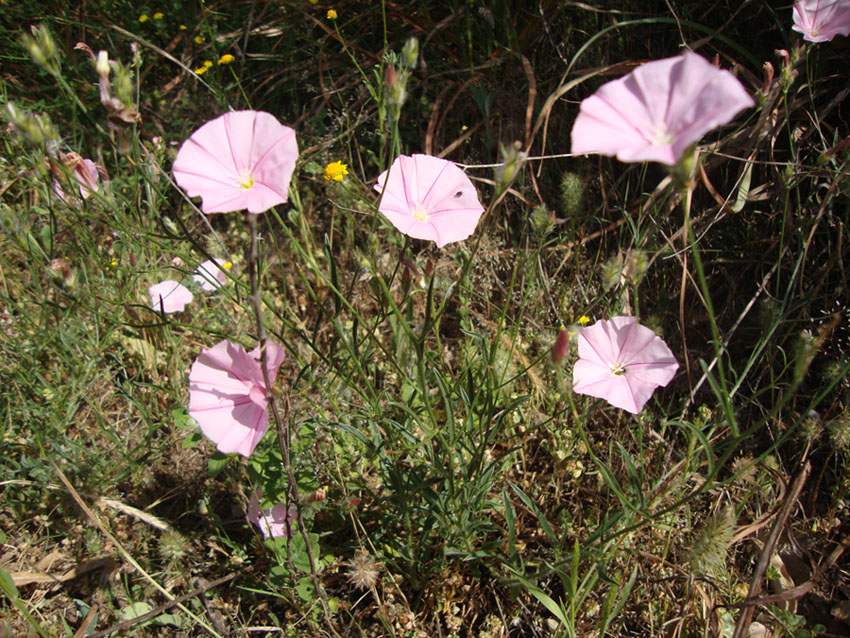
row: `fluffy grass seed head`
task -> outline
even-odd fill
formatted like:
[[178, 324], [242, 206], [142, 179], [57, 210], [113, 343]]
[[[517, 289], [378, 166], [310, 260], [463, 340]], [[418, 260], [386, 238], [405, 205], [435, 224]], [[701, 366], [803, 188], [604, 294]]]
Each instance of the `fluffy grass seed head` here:
[[324, 181], [333, 181], [342, 182], [345, 176], [349, 174], [347, 165], [340, 161], [335, 161], [327, 165], [324, 170]]
[[381, 566], [364, 547], [357, 551], [354, 557], [348, 564], [348, 577], [350, 581], [355, 587], [365, 589], [373, 589], [377, 583], [380, 573]]
[[836, 418], [830, 421], [827, 425], [831, 441], [837, 450], [850, 452], [850, 407]]
[[693, 571], [700, 575], [717, 575], [726, 563], [727, 549], [733, 539], [737, 522], [734, 507], [727, 505], [708, 520], [699, 532], [687, 556], [688, 561]]
[[577, 215], [582, 210], [584, 203], [584, 196], [585, 186], [583, 180], [578, 174], [570, 172], [566, 172], [562, 175], [560, 185], [562, 210], [565, 216], [569, 218]]

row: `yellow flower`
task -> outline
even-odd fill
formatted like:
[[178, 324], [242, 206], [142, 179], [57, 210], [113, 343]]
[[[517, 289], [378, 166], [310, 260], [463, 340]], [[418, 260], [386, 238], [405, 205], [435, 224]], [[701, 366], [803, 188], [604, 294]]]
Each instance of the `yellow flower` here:
[[138, 19], [139, 23], [143, 23], [149, 20], [149, 17], [145, 14], [141, 14]]
[[223, 65], [232, 63], [235, 59], [234, 55], [229, 54], [225, 54], [219, 58], [218, 63], [219, 65]]
[[165, 15], [161, 12], [157, 12], [153, 14], [153, 19], [156, 20], [162, 20], [164, 16]]
[[577, 322], [578, 324], [583, 326], [589, 323], [591, 319], [587, 316], [583, 315], [578, 318]]
[[224, 269], [229, 270], [232, 268], [232, 263], [231, 261], [227, 261], [223, 263], [222, 266]]
[[327, 11], [327, 16], [326, 16], [328, 20], [336, 20], [338, 16], [337, 12], [335, 10], [331, 9]]
[[186, 25], [182, 24], [179, 25], [179, 30], [181, 30], [182, 31], [187, 29]]
[[194, 39], [195, 43], [199, 44], [203, 44], [204, 43], [204, 39], [203, 36], [197, 35], [199, 36], [195, 36]]
[[205, 60], [202, 66], [196, 69], [195, 68], [195, 73], [199, 75], [203, 74], [204, 73], [210, 68], [213, 66], [213, 62], [209, 60]]
[[329, 164], [325, 167], [324, 176], [325, 181], [335, 181], [342, 182], [345, 175], [349, 175], [347, 165], [340, 161], [336, 161]]

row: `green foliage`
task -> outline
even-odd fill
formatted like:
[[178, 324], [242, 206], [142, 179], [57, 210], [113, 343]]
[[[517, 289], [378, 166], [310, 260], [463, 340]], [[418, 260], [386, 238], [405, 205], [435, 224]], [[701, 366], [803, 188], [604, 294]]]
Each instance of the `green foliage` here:
[[[134, 3], [100, 0], [79, 11], [24, 2], [4, 4], [2, 117], [9, 127], [0, 155], [0, 373], [7, 400], [0, 404], [0, 521], [11, 564], [0, 571], [4, 609], [21, 614], [20, 631], [75, 633], [94, 604], [82, 579], [39, 606], [11, 578], [56, 549], [69, 566], [116, 552], [57, 477], [55, 465], [138, 565], [99, 582], [98, 630], [154, 609], [160, 595], [145, 576], [189, 592], [198, 577], [239, 576], [205, 595], [230, 628], [275, 625], [294, 635], [315, 632], [504, 636], [516, 625], [541, 635], [660, 635], [675, 621], [683, 634], [697, 635], [733, 622], [721, 609], [738, 600], [758, 554], [746, 543], [735, 544], [742, 526], [771, 516], [802, 461], [818, 466], [801, 501], [811, 519], [790, 519], [820, 547], [832, 547], [849, 488], [846, 264], [849, 257], [846, 125], [834, 100], [842, 89], [840, 53], [829, 45], [790, 44], [787, 17], [758, 2], [734, 7], [740, 18], [729, 23], [729, 2], [698, 11], [681, 3], [543, 3], [534, 11], [508, 0], [410, 4], [353, 2], [339, 6], [336, 21], [313, 3]], [[252, 347], [257, 336], [246, 253], [251, 231], [240, 214], [205, 217], [172, 183], [169, 170], [177, 145], [205, 120], [230, 108], [265, 109], [296, 128], [302, 153], [287, 203], [259, 217], [261, 304], [266, 331], [288, 351], [274, 394], [281, 416], [249, 459], [217, 453], [186, 414], [188, 370], [200, 350], [226, 337]], [[682, 40], [737, 71], [760, 107], [704, 140], [687, 209], [659, 166], [623, 165], [610, 158], [562, 158], [579, 100], [635, 63], [677, 53]], [[635, 418], [569, 390], [574, 346], [562, 367], [550, 364], [549, 349], [562, 323], [574, 337], [584, 315], [594, 319], [633, 313], [668, 341], [681, 365], [680, 375]], [[378, 214], [374, 179], [400, 153], [423, 153], [426, 146], [466, 165], [488, 210], [472, 239], [442, 249], [402, 236]], [[209, 257], [234, 262], [226, 285], [212, 294], [198, 290], [188, 311], [168, 316], [151, 309], [146, 287], [167, 277], [191, 284], [193, 268]], [[301, 511], [287, 538], [265, 539], [245, 518], [248, 499], [260, 489], [262, 508], [298, 500]], [[194, 632], [201, 599], [135, 626], [145, 632]], [[801, 614], [770, 609], [775, 635], [810, 636], [822, 631]], [[75, 158], [89, 158], [103, 169], [96, 190], [80, 191]], [[109, 97], [104, 99], [102, 73], [76, 39], [109, 56]], [[348, 165], [343, 181], [325, 181], [323, 167], [336, 160]], [[766, 60], [777, 69], [771, 86], [759, 80]], [[164, 530], [148, 524], [146, 513], [168, 522]], [[110, 509], [101, 498], [127, 503], [124, 510]], [[772, 54], [784, 39], [788, 58]]]

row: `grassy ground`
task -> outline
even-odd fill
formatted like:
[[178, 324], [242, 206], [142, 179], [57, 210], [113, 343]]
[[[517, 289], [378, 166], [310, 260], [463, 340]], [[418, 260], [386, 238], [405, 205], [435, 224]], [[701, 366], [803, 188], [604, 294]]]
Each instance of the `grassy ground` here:
[[[136, 3], [96, 0], [68, 9], [64, 3], [0, 3], [0, 28], [5, 126], [0, 157], [0, 388], [0, 487], [0, 635], [301, 636], [848, 636], [849, 624], [850, 384], [848, 380], [848, 162], [847, 39], [808, 45], [791, 32], [791, 8], [762, 2], [557, 2], [549, 1]], [[254, 348], [256, 332], [248, 273], [250, 231], [243, 212], [206, 217], [173, 185], [170, 168], [179, 145], [203, 122], [232, 108], [266, 110], [296, 130], [301, 154], [287, 203], [259, 217], [264, 327], [288, 351], [274, 393], [291, 435], [291, 469], [301, 501], [304, 533], [267, 541], [245, 517], [249, 496], [260, 485], [269, 505], [283, 499], [291, 484], [273, 428], [250, 458], [218, 454], [187, 413], [189, 367], [201, 351], [226, 337]], [[684, 44], [735, 73], [758, 104], [704, 139], [690, 211], [698, 249], [684, 243], [682, 201], [663, 166], [565, 155], [580, 100], [645, 61], [676, 55]], [[548, 354], [561, 326], [632, 313], [666, 340], [681, 365], [676, 378], [636, 417], [570, 390], [574, 346], [565, 365], [553, 365]], [[442, 155], [466, 167], [488, 211], [472, 238], [442, 248], [403, 236], [377, 214], [374, 180], [399, 152]], [[197, 264], [210, 257], [233, 262], [227, 285], [171, 316], [151, 311], [146, 288], [162, 279], [188, 280]], [[109, 176], [89, 198], [57, 198], [53, 178], [75, 193], [71, 175], [51, 170], [46, 158], [73, 151], [101, 165]], [[77, 42], [110, 54], [114, 92], [128, 109], [123, 120], [107, 119], [93, 62]], [[412, 36], [420, 47], [403, 106], [395, 113], [384, 78]], [[533, 158], [499, 197], [500, 146], [515, 142]], [[322, 179], [325, 165], [344, 161], [350, 173], [340, 182]]]

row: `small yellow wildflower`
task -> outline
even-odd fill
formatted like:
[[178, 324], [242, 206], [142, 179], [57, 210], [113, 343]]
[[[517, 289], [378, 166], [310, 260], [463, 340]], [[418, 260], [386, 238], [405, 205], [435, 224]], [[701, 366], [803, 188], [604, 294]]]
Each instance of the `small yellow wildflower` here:
[[219, 58], [218, 63], [219, 65], [223, 65], [232, 63], [235, 59], [234, 55], [228, 54], [224, 54]]
[[223, 263], [222, 266], [225, 270], [229, 270], [231, 269], [233, 264], [232, 263], [231, 261], [227, 261]]
[[578, 318], [577, 322], [578, 324], [583, 326], [587, 324], [591, 321], [589, 317], [584, 315], [583, 315]]
[[348, 175], [348, 169], [346, 164], [340, 161], [336, 161], [328, 164], [325, 168], [324, 175], [325, 181], [335, 181], [342, 182], [345, 175]]
[[156, 20], [162, 20], [164, 16], [163, 12], [157, 12], [153, 14], [153, 19]]
[[468, 126], [464, 124], [464, 125], [461, 126], [461, 132], [466, 132], [468, 130]]
[[183, 31], [187, 29], [186, 25], [182, 24], [180, 24], [178, 28], [179, 28], [179, 30]]
[[143, 23], [149, 20], [149, 18], [146, 14], [142, 14], [138, 17], [138, 21], [141, 23]]
[[327, 16], [326, 16], [328, 20], [336, 20], [338, 16], [337, 12], [335, 10], [331, 9], [327, 11]]
[[194, 42], [200, 45], [204, 43], [204, 39], [203, 36], [199, 35], [194, 37]]
[[204, 73], [210, 68], [213, 66], [213, 62], [209, 60], [205, 60], [202, 66], [196, 69], [195, 68], [195, 73], [199, 75], [203, 74]]

